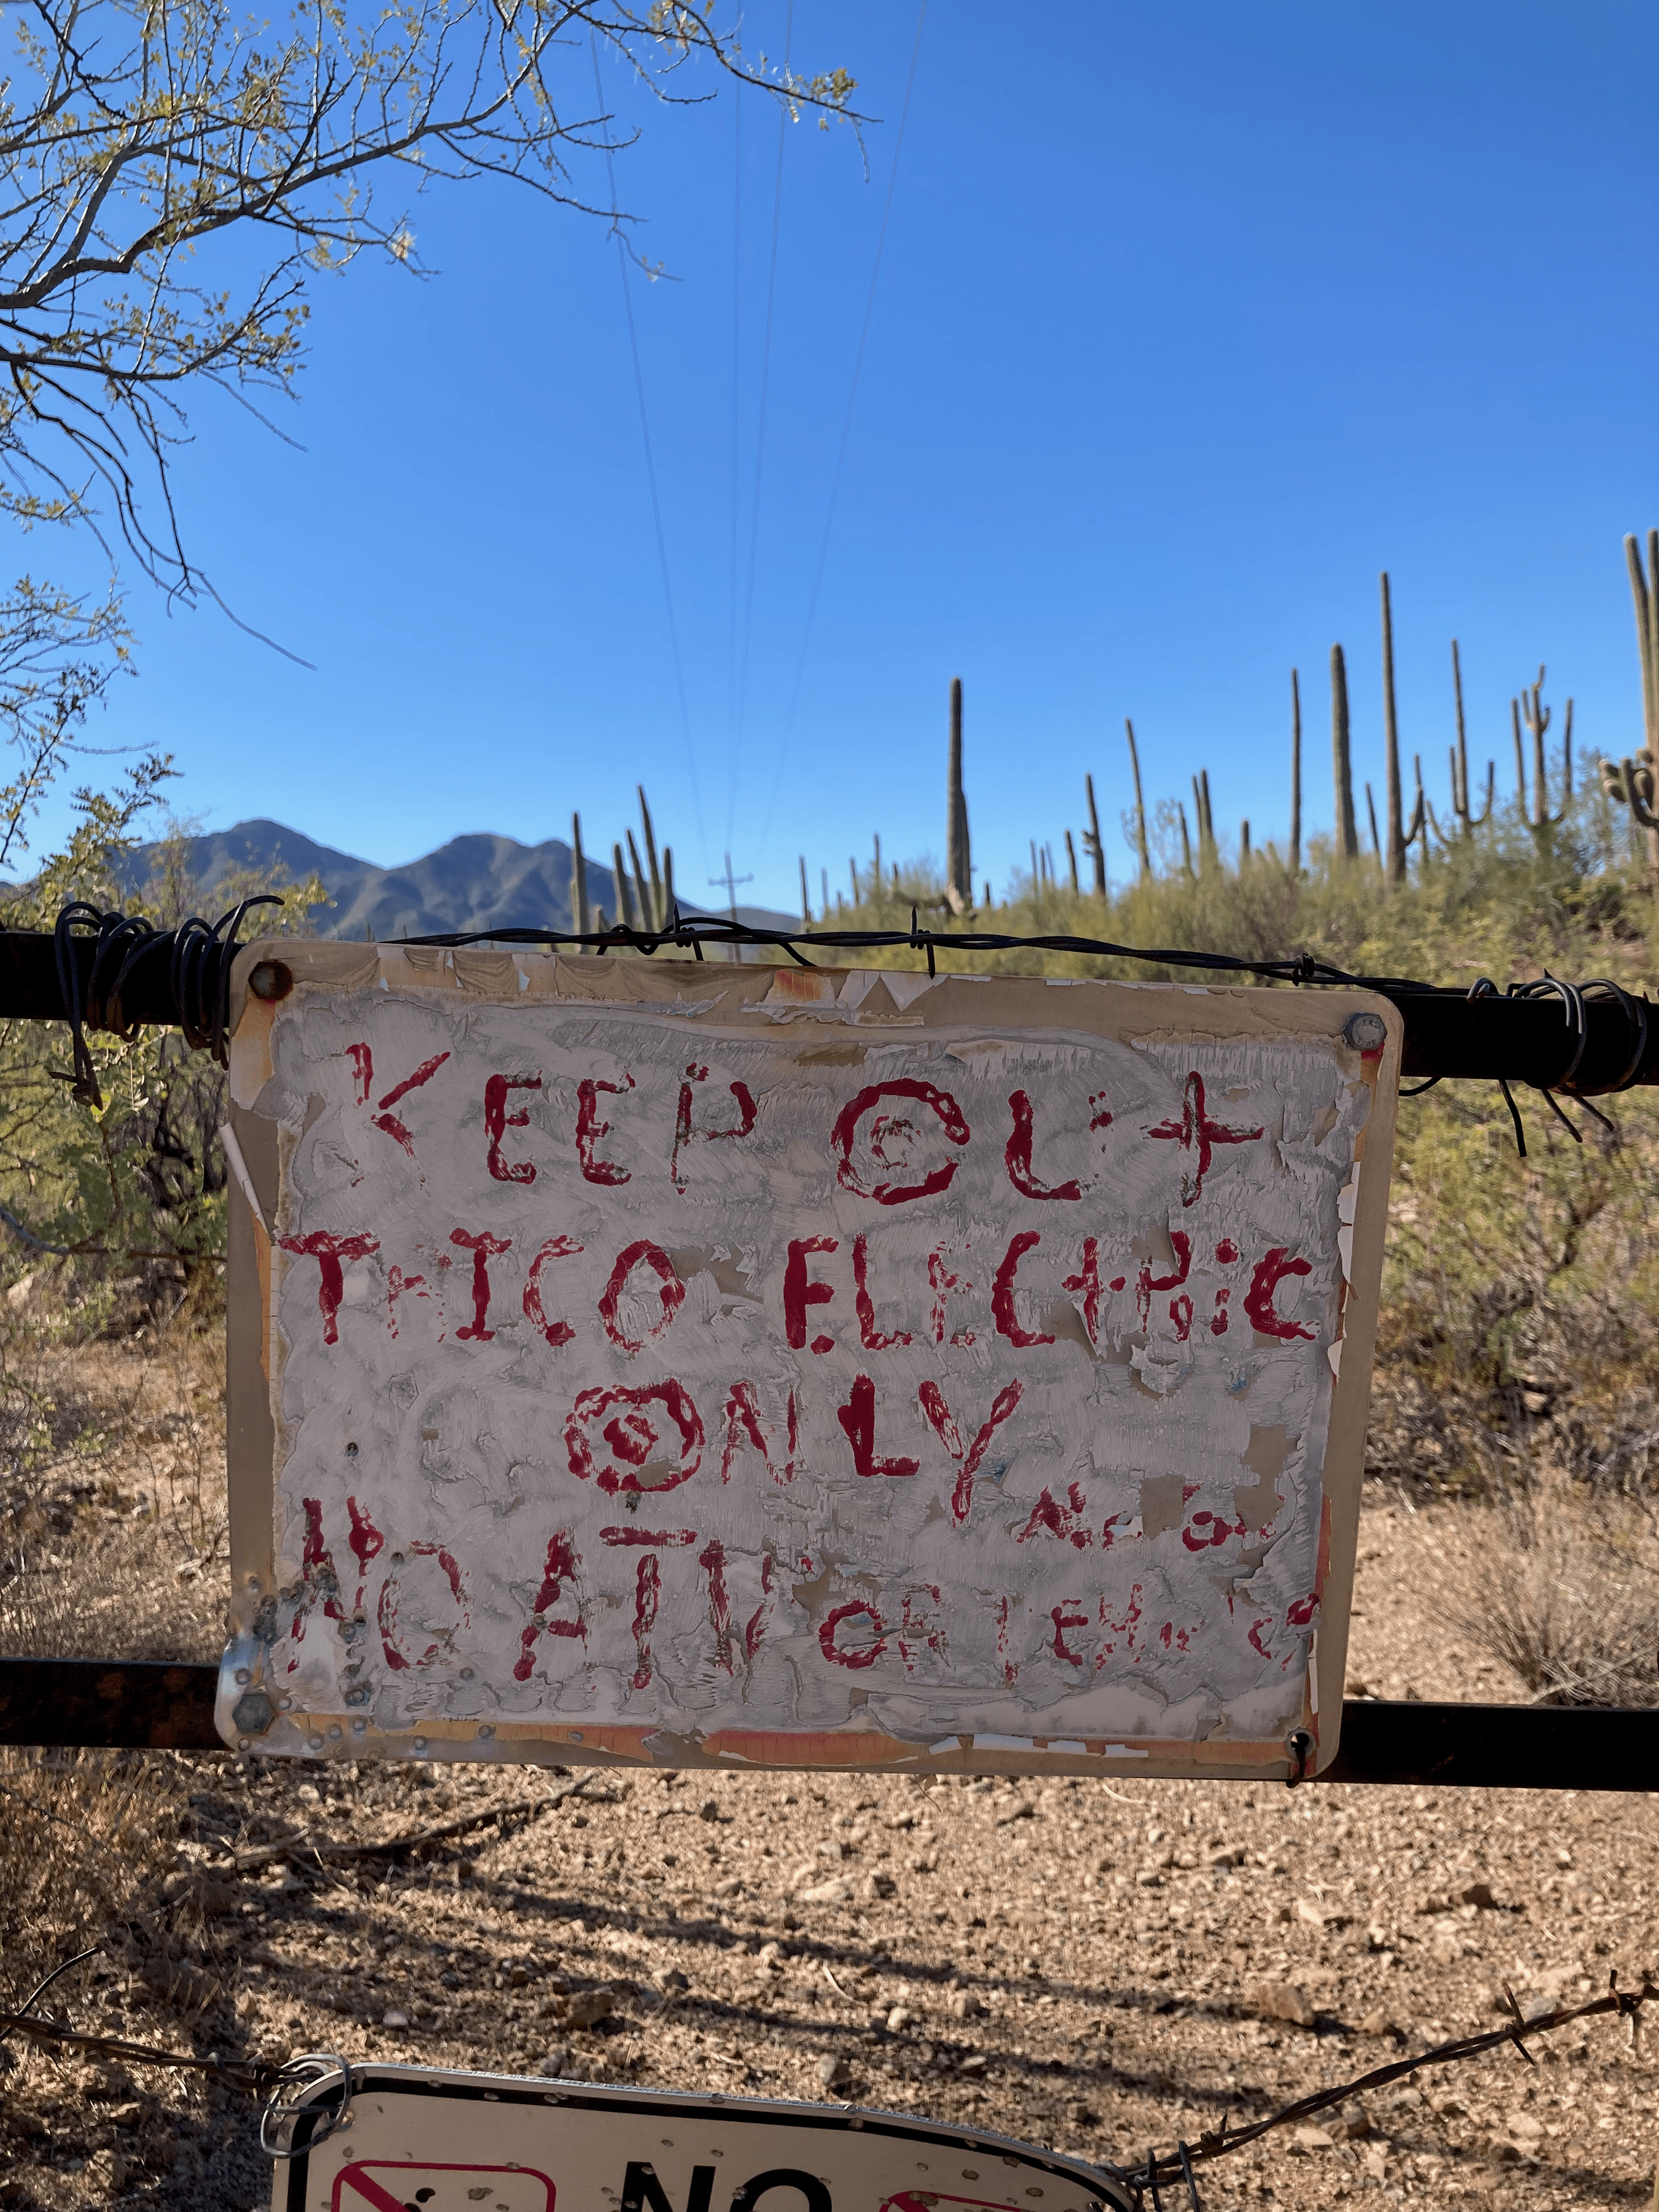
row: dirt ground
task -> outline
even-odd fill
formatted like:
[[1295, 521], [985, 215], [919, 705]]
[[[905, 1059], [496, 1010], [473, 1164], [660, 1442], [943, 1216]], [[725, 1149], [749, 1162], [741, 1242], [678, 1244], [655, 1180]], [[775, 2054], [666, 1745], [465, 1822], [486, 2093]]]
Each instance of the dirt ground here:
[[[11, 1996], [86, 1944], [103, 1948], [52, 1991], [57, 2017], [187, 2051], [276, 2056], [312, 2049], [474, 2069], [858, 2102], [970, 2122], [1109, 2162], [1127, 2162], [1498, 2018], [1503, 1983], [1536, 2008], [1658, 1967], [1659, 1812], [1647, 1796], [1121, 1783], [958, 1781], [586, 1772], [568, 1784], [542, 1770], [264, 1764], [251, 1758], [0, 1753], [0, 1868]], [[1531, 2067], [1510, 2050], [1434, 2075], [1222, 2160], [1202, 2174], [1203, 2206], [1325, 2205], [1358, 2193], [1534, 2209], [1647, 2201], [1659, 2136], [1659, 2071], [1626, 2027], [1602, 2020], [1544, 2039]], [[270, 2200], [250, 2103], [162, 2073], [51, 2058], [15, 2039], [0, 2049], [0, 2203], [62, 2211], [113, 2201], [164, 2212], [248, 2212]], [[24, 1650], [53, 1623], [59, 1649], [107, 1647], [135, 1552], [173, 1582], [169, 1607], [132, 1614], [136, 1634], [211, 1646], [213, 1519], [194, 1468], [215, 1450], [210, 1402], [192, 1368], [128, 1407], [118, 1478], [100, 1477], [64, 1529], [37, 1515], [4, 1620], [5, 1649]], [[1423, 1504], [1376, 1483], [1367, 1498], [1349, 1673], [1352, 1694], [1516, 1699], [1522, 1686], [1457, 1626], [1488, 1534], [1480, 1506]], [[374, 1841], [477, 1816], [478, 1826], [411, 1851], [320, 1869], [309, 1843]]]

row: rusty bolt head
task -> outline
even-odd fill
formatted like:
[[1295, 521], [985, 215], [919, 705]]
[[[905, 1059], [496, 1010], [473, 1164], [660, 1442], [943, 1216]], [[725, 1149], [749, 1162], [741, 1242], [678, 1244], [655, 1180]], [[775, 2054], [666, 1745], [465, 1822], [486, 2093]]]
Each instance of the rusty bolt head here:
[[239, 1698], [232, 1711], [231, 1720], [240, 1734], [251, 1736], [263, 1734], [270, 1729], [276, 1717], [276, 1708], [270, 1696], [262, 1689], [250, 1689]]
[[256, 997], [266, 1001], [278, 1001], [288, 996], [294, 988], [293, 972], [284, 963], [278, 961], [261, 961], [253, 967], [248, 977], [248, 987]]
[[1366, 1011], [1354, 1013], [1346, 1024], [1343, 1033], [1345, 1039], [1353, 1049], [1363, 1054], [1379, 1050], [1387, 1040], [1386, 1023], [1379, 1014]]

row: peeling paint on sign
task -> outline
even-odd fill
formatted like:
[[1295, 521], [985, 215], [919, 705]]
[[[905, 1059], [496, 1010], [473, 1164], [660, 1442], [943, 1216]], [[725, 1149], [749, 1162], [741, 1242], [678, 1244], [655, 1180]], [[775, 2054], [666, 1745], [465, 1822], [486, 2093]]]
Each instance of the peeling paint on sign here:
[[1314, 1632], [1340, 1661], [1349, 1558], [1331, 1572], [1333, 1487], [1357, 1486], [1366, 1376], [1337, 1358], [1374, 1291], [1389, 1124], [1377, 1144], [1379, 1063], [1341, 1042], [1354, 998], [1073, 987], [864, 975], [671, 969], [700, 1001], [594, 1004], [570, 971], [626, 987], [643, 964], [520, 958], [495, 996], [407, 973], [375, 972], [245, 1015], [232, 1073], [240, 1128], [275, 1125], [277, 1185], [262, 1214], [242, 1146], [237, 1181], [270, 1253], [260, 1297], [272, 1436], [269, 1559], [232, 1654], [278, 1703], [280, 1747], [570, 1756], [569, 1746], [671, 1759], [1060, 1764], [1236, 1771], [1318, 1722]]

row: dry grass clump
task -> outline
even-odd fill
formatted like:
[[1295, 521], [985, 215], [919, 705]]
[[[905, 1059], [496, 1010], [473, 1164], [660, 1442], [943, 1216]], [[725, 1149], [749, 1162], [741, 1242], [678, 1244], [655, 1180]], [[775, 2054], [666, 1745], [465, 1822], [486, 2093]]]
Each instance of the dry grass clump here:
[[222, 1327], [200, 1323], [187, 1306], [158, 1321], [145, 1308], [121, 1334], [93, 1334], [83, 1314], [63, 1303], [52, 1278], [27, 1278], [0, 1305], [0, 1650], [12, 1655], [216, 1659], [222, 1640], [222, 1595], [228, 1548], [222, 1393]]
[[1650, 1706], [1659, 1703], [1659, 1534], [1650, 1513], [1632, 1500], [1600, 1496], [1553, 1469], [1538, 1474], [1500, 1504], [1485, 1577], [1459, 1626], [1513, 1670], [1540, 1704], [1574, 1706]]

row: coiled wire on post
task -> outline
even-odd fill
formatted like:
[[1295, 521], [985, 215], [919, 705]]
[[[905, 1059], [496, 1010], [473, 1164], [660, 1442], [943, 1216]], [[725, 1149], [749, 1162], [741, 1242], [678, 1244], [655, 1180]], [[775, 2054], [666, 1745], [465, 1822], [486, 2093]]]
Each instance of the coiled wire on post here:
[[[100, 1109], [104, 1100], [85, 1032], [87, 1024], [133, 1042], [143, 1025], [125, 1018], [121, 993], [142, 962], [166, 957], [177, 1024], [191, 1049], [207, 1049], [221, 1066], [227, 1064], [231, 963], [241, 925], [251, 908], [283, 902], [276, 894], [258, 894], [245, 899], [212, 924], [193, 915], [171, 930], [162, 930], [143, 917], [100, 909], [85, 902], [71, 902], [59, 912], [54, 931], [58, 975], [71, 1036], [72, 1071], [68, 1079], [76, 1102]], [[76, 929], [84, 926], [94, 932], [91, 964], [83, 986]]]
[[[352, 2067], [344, 2058], [332, 2052], [301, 2053], [283, 2064], [277, 2071], [272, 2089], [259, 2115], [258, 2147], [271, 2159], [292, 2156], [297, 2147], [313, 2150], [330, 2137], [349, 2118], [353, 2088]], [[329, 2111], [304, 2100], [307, 2093], [339, 2075], [338, 2102]], [[295, 2146], [295, 2136], [301, 2121], [313, 2115], [317, 2121], [302, 2146]], [[276, 2138], [284, 2128], [288, 2135], [285, 2142]]]

